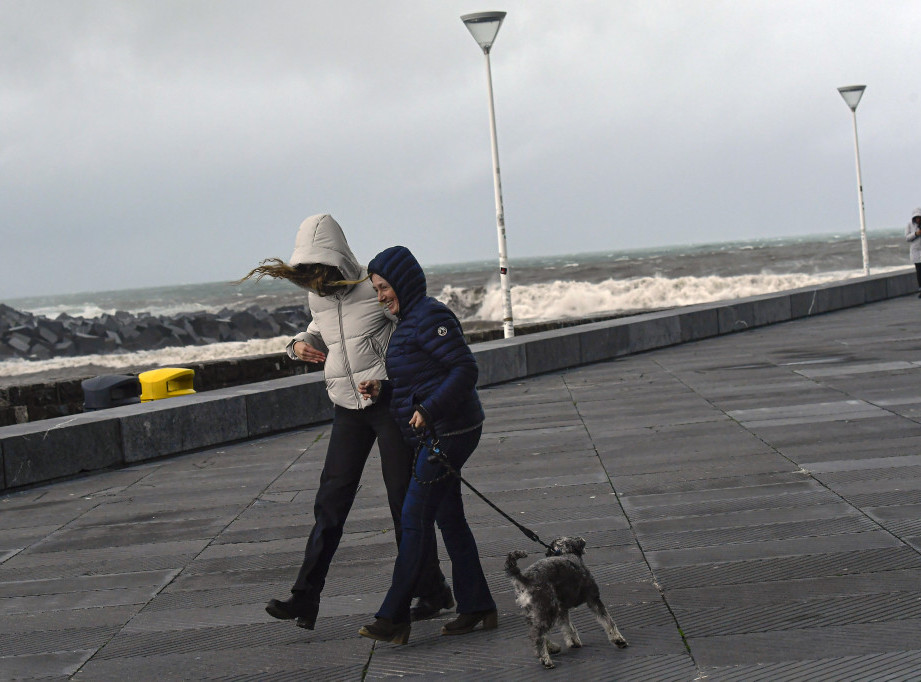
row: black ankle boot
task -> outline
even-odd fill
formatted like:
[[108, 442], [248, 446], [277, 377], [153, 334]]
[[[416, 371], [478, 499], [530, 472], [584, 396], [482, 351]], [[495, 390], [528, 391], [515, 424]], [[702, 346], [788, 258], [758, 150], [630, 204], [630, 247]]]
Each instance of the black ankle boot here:
[[498, 625], [498, 616], [496, 608], [492, 610], [461, 614], [456, 619], [445, 624], [440, 632], [444, 635], [455, 635], [466, 634], [472, 632], [478, 624], [482, 622], [482, 630], [496, 629]]
[[419, 597], [415, 606], [412, 607], [410, 611], [412, 621], [418, 621], [432, 618], [438, 615], [442, 609], [449, 609], [454, 607], [455, 603], [450, 586], [443, 582], [440, 590], [433, 595], [426, 597]]
[[296, 624], [300, 627], [312, 630], [314, 628], [319, 608], [319, 601], [315, 598], [302, 591], [297, 591], [288, 599], [283, 601], [272, 598], [265, 607], [266, 612], [275, 618], [285, 620], [297, 619]]
[[360, 635], [374, 640], [390, 642], [396, 644], [404, 645], [408, 643], [411, 627], [410, 623], [393, 623], [390, 619], [382, 618], [377, 618], [374, 623], [362, 627], [359, 631]]

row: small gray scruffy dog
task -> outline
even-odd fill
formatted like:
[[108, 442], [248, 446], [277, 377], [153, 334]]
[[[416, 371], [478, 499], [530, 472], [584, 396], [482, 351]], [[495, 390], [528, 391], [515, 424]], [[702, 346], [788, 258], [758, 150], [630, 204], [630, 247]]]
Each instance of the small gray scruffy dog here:
[[561, 537], [552, 542], [545, 558], [538, 561], [523, 571], [518, 568], [517, 560], [528, 555], [521, 550], [509, 552], [504, 569], [511, 580], [516, 591], [518, 604], [525, 609], [532, 639], [541, 663], [547, 668], [555, 668], [549, 654], [560, 652], [560, 647], [548, 639], [547, 634], [556, 623], [561, 624], [566, 645], [571, 648], [582, 647], [579, 636], [569, 617], [569, 610], [585, 603], [605, 631], [610, 642], [621, 649], [628, 645], [601, 601], [599, 588], [583, 561], [585, 541], [582, 537]]

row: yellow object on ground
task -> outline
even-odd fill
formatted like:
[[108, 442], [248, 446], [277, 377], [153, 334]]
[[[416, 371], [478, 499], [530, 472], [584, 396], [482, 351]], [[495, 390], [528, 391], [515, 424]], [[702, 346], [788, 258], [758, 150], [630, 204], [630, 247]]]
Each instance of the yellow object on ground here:
[[168, 367], [143, 372], [137, 375], [142, 387], [141, 396], [141, 402], [145, 402], [183, 395], [194, 394], [193, 384], [194, 370], [186, 368], [174, 368]]

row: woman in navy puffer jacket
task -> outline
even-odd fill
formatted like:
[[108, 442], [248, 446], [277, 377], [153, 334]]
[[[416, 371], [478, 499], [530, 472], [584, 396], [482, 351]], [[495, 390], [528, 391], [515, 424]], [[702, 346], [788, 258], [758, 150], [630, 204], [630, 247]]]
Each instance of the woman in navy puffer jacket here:
[[[477, 363], [465, 340], [458, 320], [444, 304], [426, 295], [426, 279], [421, 267], [409, 249], [397, 245], [378, 254], [367, 267], [380, 304], [400, 321], [388, 345], [386, 361], [388, 381], [369, 380], [359, 386], [367, 396], [389, 395], [391, 410], [408, 443], [415, 445], [423, 428], [438, 435], [442, 450], [455, 469], [459, 471], [478, 445], [485, 416], [475, 388], [478, 375]], [[480, 564], [476, 543], [465, 517], [459, 479], [448, 474], [440, 463], [428, 461], [428, 449], [423, 446], [415, 463], [415, 471], [402, 510], [402, 535], [391, 586], [374, 622], [360, 629], [360, 635], [401, 644], [407, 643], [410, 631], [410, 602], [428, 550], [436, 542], [434, 524], [438, 524], [452, 563], [452, 581], [459, 617], [443, 625], [442, 634], [468, 634], [481, 623], [484, 630], [498, 627], [497, 611]]]

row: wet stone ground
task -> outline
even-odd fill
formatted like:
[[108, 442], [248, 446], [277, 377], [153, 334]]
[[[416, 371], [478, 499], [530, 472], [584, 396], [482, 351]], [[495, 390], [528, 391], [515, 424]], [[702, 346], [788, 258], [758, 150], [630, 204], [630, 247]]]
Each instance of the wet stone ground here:
[[569, 679], [598, 680], [912, 680], [921, 668], [921, 337], [916, 298], [903, 298], [482, 389], [487, 418], [484, 440], [464, 471], [471, 483], [545, 539], [578, 533], [588, 541], [586, 560], [630, 648], [614, 649], [583, 606], [573, 613], [585, 647], [556, 654], [556, 670], [544, 671], [534, 655], [502, 565], [509, 550], [527, 549], [535, 559], [541, 549], [476, 497], [466, 495], [467, 512], [500, 613], [499, 630], [446, 638], [439, 628], [452, 614], [414, 625], [408, 646], [373, 643], [356, 635], [382, 601], [396, 552], [376, 454], [371, 459], [329, 577], [315, 632], [269, 618], [262, 608], [270, 597], [285, 597], [299, 565], [329, 430], [327, 425], [0, 496], [0, 679], [150, 680]]

